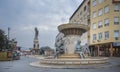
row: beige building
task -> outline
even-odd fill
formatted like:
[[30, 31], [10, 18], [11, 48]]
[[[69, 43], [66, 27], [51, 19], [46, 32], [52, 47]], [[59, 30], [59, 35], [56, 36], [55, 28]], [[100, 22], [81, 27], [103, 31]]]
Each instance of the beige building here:
[[94, 56], [120, 56], [120, 0], [84, 0], [73, 14], [70, 18], [69, 21], [71, 23], [75, 23], [88, 25], [90, 28], [90, 30], [86, 33], [82, 35], [84, 36], [81, 36], [81, 40], [89, 44], [89, 47], [91, 51], [91, 54]]
[[90, 28], [90, 45], [93, 52], [92, 51], [93, 55], [98, 56], [120, 56], [120, 0], [90, 0], [91, 6], [91, 15], [90, 19], [91, 19], [90, 25], [91, 23]]

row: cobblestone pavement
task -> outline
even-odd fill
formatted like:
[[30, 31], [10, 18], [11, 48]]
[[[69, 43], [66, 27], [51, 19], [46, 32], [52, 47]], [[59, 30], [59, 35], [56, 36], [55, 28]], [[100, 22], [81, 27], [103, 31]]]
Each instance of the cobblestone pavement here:
[[[0, 61], [0, 72], [120, 72], [120, 57], [113, 57], [109, 58], [109, 62], [110, 61], [112, 66], [108, 67], [98, 68], [100, 67], [96, 68], [87, 68], [89, 69], [85, 68], [86, 69], [82, 68], [84, 69], [57, 69], [45, 68], [41, 68], [30, 66], [30, 63], [33, 62], [37, 61], [39, 60], [34, 58], [22, 56], [20, 60], [8, 61]], [[106, 64], [105, 66], [107, 66]]]

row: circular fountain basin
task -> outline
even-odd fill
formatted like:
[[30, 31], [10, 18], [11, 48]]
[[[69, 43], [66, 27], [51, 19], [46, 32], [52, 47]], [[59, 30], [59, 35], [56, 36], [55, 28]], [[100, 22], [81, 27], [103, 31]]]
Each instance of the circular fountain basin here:
[[72, 23], [66, 23], [68, 24], [63, 24], [58, 26], [59, 33], [60, 32], [61, 32], [65, 35], [83, 35], [81, 34], [85, 32], [90, 29], [89, 28], [88, 26], [83, 24], [80, 24], [76, 23], [78, 24], [74, 23], [76, 24]]
[[107, 63], [108, 62], [108, 58], [104, 57], [100, 58], [102, 57], [98, 58], [94, 58], [80, 59], [41, 59], [40, 62], [42, 64], [46, 64], [53, 65], [51, 64], [56, 65], [81, 65], [88, 64], [86, 65], [91, 64], [100, 64]]

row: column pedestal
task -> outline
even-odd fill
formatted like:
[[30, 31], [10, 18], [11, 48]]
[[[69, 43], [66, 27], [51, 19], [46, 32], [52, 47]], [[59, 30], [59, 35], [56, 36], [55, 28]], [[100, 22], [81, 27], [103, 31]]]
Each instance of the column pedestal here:
[[33, 45], [34, 49], [33, 47], [33, 53], [34, 55], [38, 55], [40, 51], [39, 50], [39, 43], [38, 39], [34, 39], [34, 47]]

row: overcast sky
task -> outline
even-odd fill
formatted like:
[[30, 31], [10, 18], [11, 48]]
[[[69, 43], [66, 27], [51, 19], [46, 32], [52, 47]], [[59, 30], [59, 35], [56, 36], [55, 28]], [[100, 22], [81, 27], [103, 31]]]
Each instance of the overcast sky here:
[[10, 27], [10, 38], [16, 38], [16, 39], [18, 42], [18, 46], [30, 48], [33, 47], [34, 32], [34, 28], [37, 27], [39, 31], [39, 41], [40, 47], [45, 46], [49, 46], [53, 48], [54, 48], [55, 38], [58, 33], [57, 26], [61, 24], [69, 22], [69, 19], [70, 17], [80, 4], [83, 1], [81, 0], [0, 0], [0, 29], [4, 30], [7, 35], [7, 28]]

